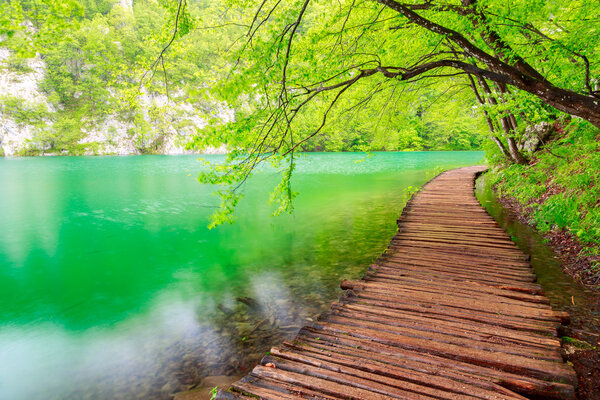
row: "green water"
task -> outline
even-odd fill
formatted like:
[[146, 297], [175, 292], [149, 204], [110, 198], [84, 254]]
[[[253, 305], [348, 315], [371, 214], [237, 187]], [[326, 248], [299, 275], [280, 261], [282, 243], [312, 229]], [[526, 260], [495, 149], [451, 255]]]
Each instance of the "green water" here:
[[278, 182], [274, 172], [264, 171], [247, 184], [236, 224], [207, 230], [208, 218], [217, 203], [210, 187], [199, 185], [194, 178], [200, 167], [194, 156], [88, 157], [0, 159], [0, 399], [93, 399], [170, 398], [172, 393], [198, 383], [206, 375], [235, 373], [245, 369], [273, 342], [292, 334], [336, 297], [339, 278], [358, 278], [367, 265], [382, 252], [395, 230], [395, 221], [404, 204], [404, 188], [424, 184], [427, 173], [436, 167], [454, 167], [482, 163], [482, 152], [422, 152], [414, 153], [381, 153], [369, 159], [359, 154], [311, 154], [300, 160], [294, 180], [294, 189], [300, 192], [294, 214], [271, 219], [272, 206], [267, 205], [268, 191]]
[[486, 174], [477, 179], [476, 195], [483, 206], [487, 211], [511, 237], [511, 238], [523, 252], [531, 256], [530, 262], [537, 276], [537, 281], [542, 287], [551, 304], [554, 309], [568, 312], [570, 316], [570, 322], [567, 327], [562, 327], [558, 334], [573, 337], [594, 344], [600, 343], [600, 295], [589, 289], [585, 288], [564, 272], [560, 262], [556, 255], [540, 233], [533, 228], [521, 222], [512, 211], [503, 207], [499, 202]]

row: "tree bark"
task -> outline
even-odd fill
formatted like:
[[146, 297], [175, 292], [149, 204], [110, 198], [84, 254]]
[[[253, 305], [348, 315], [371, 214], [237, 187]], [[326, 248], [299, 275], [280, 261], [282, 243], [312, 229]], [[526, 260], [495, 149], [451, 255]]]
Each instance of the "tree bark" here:
[[[516, 120], [510, 111], [507, 116], [501, 118], [500, 121], [505, 134], [505, 139], [507, 140], [508, 150], [513, 161], [519, 164], [527, 164], [528, 161], [519, 150], [513, 135], [516, 133]], [[496, 106], [498, 105], [498, 101], [494, 96], [488, 84], [484, 79], [479, 77], [478, 80], [481, 87], [486, 95], [487, 100], [491, 105]], [[514, 120], [514, 126], [511, 118], [511, 116]]]
[[[516, 163], [524, 165], [529, 163], [528, 161], [519, 150], [516, 142], [513, 136], [511, 131], [508, 131], [506, 137], [508, 145], [508, 149], [513, 159]], [[504, 128], [506, 132], [508, 128]], [[505, 118], [502, 119], [505, 120]], [[503, 125], [504, 127], [504, 122]]]
[[508, 62], [509, 58], [512, 58], [512, 64], [516, 69], [525, 74], [541, 81], [546, 81], [545, 77], [536, 70], [511, 48], [510, 45], [503, 40], [498, 33], [490, 28], [487, 18], [484, 13], [476, 9], [477, 4], [477, 0], [462, 0], [463, 6], [471, 9], [464, 13], [476, 29], [480, 30], [480, 36], [484, 41], [496, 54], [503, 62]]
[[[532, 94], [541, 99], [546, 103], [559, 110], [586, 120], [600, 129], [600, 100], [592, 96], [584, 95], [571, 90], [560, 88], [553, 85], [521, 58], [512, 54], [516, 61], [514, 66], [509, 64], [498, 57], [490, 54], [478, 47], [458, 32], [429, 20], [414, 12], [409, 5], [402, 4], [395, 0], [374, 0], [379, 3], [405, 16], [409, 21], [437, 34], [442, 35], [457, 45], [467, 54], [483, 64], [486, 68], [477, 68], [480, 72], [475, 72], [472, 65], [457, 61], [452, 65], [445, 65], [482, 76], [499, 83], [505, 83]], [[484, 34], [496, 51], [507, 52], [509, 49], [499, 36], [489, 29]], [[479, 18], [475, 18], [476, 23], [486, 23]]]
[[[490, 137], [496, 144], [499, 148], [501, 152], [507, 159], [512, 159], [514, 162], [515, 160], [507, 150], [504, 144], [496, 135], [496, 128], [494, 122], [486, 109], [483, 112], [490, 131]], [[470, 85], [480, 105], [485, 106], [486, 102], [485, 98], [481, 96], [471, 75], [467, 75], [470, 81]]]

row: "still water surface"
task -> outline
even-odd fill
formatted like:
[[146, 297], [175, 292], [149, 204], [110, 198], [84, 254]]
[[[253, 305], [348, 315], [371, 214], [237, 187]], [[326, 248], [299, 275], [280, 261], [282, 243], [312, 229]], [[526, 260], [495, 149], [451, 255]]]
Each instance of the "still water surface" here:
[[300, 160], [293, 183], [298, 195], [295, 214], [270, 218], [273, 207], [267, 204], [269, 191], [278, 181], [275, 173], [267, 170], [250, 180], [237, 213], [237, 224], [207, 230], [208, 219], [217, 204], [210, 187], [198, 184], [195, 177], [201, 165], [194, 156], [88, 157], [0, 159], [0, 399], [97, 399], [170, 398], [172, 393], [194, 386], [206, 375], [234, 374], [247, 369], [273, 342], [294, 334], [307, 319], [328, 308], [341, 278], [356, 278], [381, 253], [394, 233], [396, 219], [405, 203], [404, 188], [423, 184], [431, 170], [482, 163], [482, 152], [418, 152], [414, 153], [380, 153], [373, 157], [356, 154], [310, 154]]
[[579, 284], [571, 277], [564, 272], [558, 258], [541, 234], [531, 227], [522, 223], [512, 211], [503, 207], [498, 200], [488, 177], [485, 174], [477, 180], [476, 195], [483, 206], [495, 219], [522, 251], [531, 256], [531, 264], [536, 274], [537, 282], [542, 286], [554, 309], [568, 312], [570, 316], [570, 323], [559, 330], [559, 335], [564, 335], [587, 341], [592, 344], [600, 344], [600, 295], [589, 289]]

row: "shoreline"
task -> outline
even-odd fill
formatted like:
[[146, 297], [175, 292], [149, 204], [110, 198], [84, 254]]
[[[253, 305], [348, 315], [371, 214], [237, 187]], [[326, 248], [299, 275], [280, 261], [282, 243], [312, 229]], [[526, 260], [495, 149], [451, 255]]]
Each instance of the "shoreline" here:
[[[2, 152], [0, 146], [0, 159], [13, 159], [36, 158], [67, 158], [88, 157], [92, 158], [113, 157], [133, 157], [156, 156], [178, 157], [181, 156], [226, 156], [230, 152], [198, 152], [188, 151], [181, 153], [131, 153], [121, 154], [117, 153], [95, 154], [57, 154], [51, 153], [47, 154], [25, 155], [7, 155]], [[483, 153], [484, 150], [474, 149], [476, 150], [388, 150], [366, 151], [309, 151], [296, 153], [299, 155], [304, 154], [344, 154], [349, 153], [358, 154], [362, 154], [366, 156], [373, 155], [380, 153], [436, 153], [479, 152]]]
[[583, 254], [584, 248], [575, 235], [566, 231], [559, 231], [553, 230], [547, 233], [539, 233], [532, 222], [527, 216], [525, 208], [514, 199], [506, 196], [499, 196], [495, 186], [493, 189], [496, 194], [499, 203], [505, 208], [511, 211], [520, 222], [533, 228], [543, 237], [548, 240], [548, 244], [558, 258], [565, 273], [572, 277], [580, 284], [600, 295], [600, 270], [594, 270], [593, 263], [600, 263], [600, 256], [587, 255]]
[[[564, 306], [558, 308], [571, 314], [571, 323], [560, 332], [563, 351], [563, 358], [572, 365], [576, 372], [578, 380], [578, 385], [576, 389], [576, 399], [581, 400], [600, 400], [600, 329], [584, 325], [580, 322], [587, 317], [579, 314], [573, 309], [566, 310]], [[499, 197], [495, 187], [491, 187], [498, 203], [520, 223], [529, 227], [547, 241], [546, 245], [556, 257], [563, 272], [575, 280], [575, 284], [591, 292], [591, 296], [600, 302], [600, 285], [588, 283], [596, 277], [591, 269], [591, 265], [598, 257], [580, 255], [583, 248], [574, 235], [564, 231], [553, 231], [543, 234], [538, 231], [527, 216], [525, 209], [516, 200], [506, 196]]]

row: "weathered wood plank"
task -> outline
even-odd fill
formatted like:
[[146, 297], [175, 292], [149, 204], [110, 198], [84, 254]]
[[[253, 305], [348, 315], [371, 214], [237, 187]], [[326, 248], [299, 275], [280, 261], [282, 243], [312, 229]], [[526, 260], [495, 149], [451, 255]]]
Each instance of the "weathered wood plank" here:
[[555, 338], [501, 327], [447, 316], [437, 316], [429, 314], [411, 313], [406, 311], [400, 312], [395, 312], [388, 310], [371, 308], [365, 305], [351, 304], [333, 304], [332, 313], [338, 313], [376, 321], [380, 321], [399, 326], [407, 325], [414, 328], [423, 330], [447, 332], [455, 330], [459, 331], [458, 335], [478, 334], [484, 336], [483, 340], [495, 340], [500, 339], [521, 344], [525, 344], [536, 347], [560, 346], [560, 341]]
[[386, 275], [374, 275], [368, 277], [362, 281], [342, 281], [340, 287], [343, 289], [351, 289], [355, 290], [372, 288], [390, 291], [394, 291], [398, 288], [445, 294], [449, 292], [470, 298], [483, 299], [488, 299], [509, 304], [522, 304], [532, 307], [544, 309], [552, 309], [548, 306], [549, 302], [546, 297], [512, 292], [507, 290], [483, 287], [480, 285], [469, 285], [468, 283], [458, 284], [453, 284], [443, 281], [438, 281], [417, 279], [403, 276], [396, 278]]
[[313, 332], [309, 329], [304, 329], [294, 343], [306, 350], [319, 349], [336, 354], [346, 354], [373, 360], [375, 354], [378, 361], [418, 371], [422, 371], [435, 376], [447, 376], [456, 378], [456, 374], [463, 375], [496, 383], [519, 393], [531, 395], [535, 394], [543, 398], [558, 399], [568, 399], [573, 398], [574, 389], [572, 385], [557, 382], [541, 380], [496, 369], [417, 352], [348, 336], [335, 336], [320, 332]]
[[405, 399], [409, 400], [446, 399], [474, 400], [479, 399], [522, 400], [528, 397], [555, 399], [573, 399], [576, 377], [572, 368], [562, 362], [560, 342], [556, 337], [557, 327], [568, 320], [568, 315], [553, 311], [535, 277], [527, 255], [523, 254], [498, 225], [481, 207], [474, 196], [474, 178], [484, 168], [470, 167], [445, 172], [425, 185], [408, 203], [398, 221], [399, 229], [385, 253], [370, 267], [360, 281], [342, 281], [341, 287], [346, 290], [336, 304], [315, 323], [302, 329], [295, 340], [274, 348], [250, 374], [226, 391], [219, 391], [217, 399], [362, 399], [366, 400]]
[[[429, 381], [429, 376], [434, 370], [421, 371], [417, 368], [408, 368], [390, 363], [386, 363], [386, 358], [375, 360], [370, 357], [364, 357], [364, 353], [357, 352], [348, 354], [341, 351], [331, 352], [318, 347], [308, 346], [297, 346], [288, 342], [281, 348], [273, 348], [272, 355], [304, 362], [316, 362], [312, 360], [322, 360], [368, 372], [405, 381], [418, 383]], [[483, 379], [449, 371], [449, 374], [438, 374], [438, 379], [430, 384], [432, 388], [442, 389], [450, 392], [466, 394], [479, 398], [505, 397], [522, 399], [522, 397], [498, 385]], [[427, 363], [419, 367], [428, 368]]]

